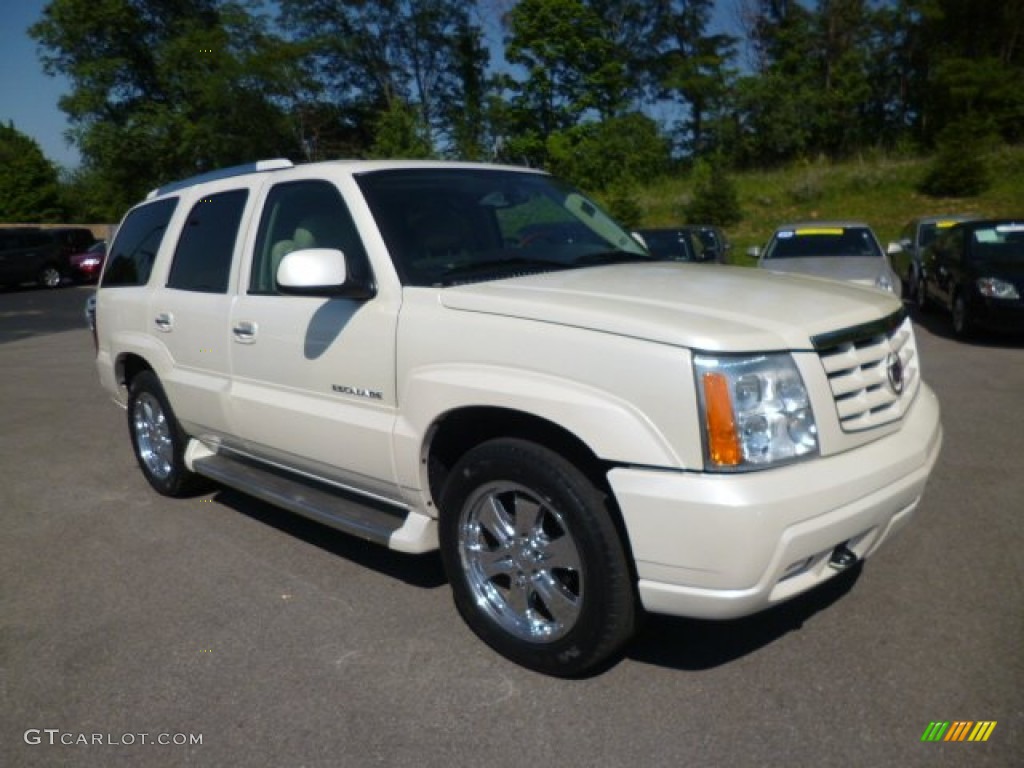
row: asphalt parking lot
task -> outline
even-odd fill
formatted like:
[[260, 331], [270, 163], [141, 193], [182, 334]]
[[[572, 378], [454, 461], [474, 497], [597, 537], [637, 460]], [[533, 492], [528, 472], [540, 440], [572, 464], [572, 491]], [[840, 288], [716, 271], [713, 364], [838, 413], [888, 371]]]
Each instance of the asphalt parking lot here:
[[[0, 764], [7, 766], [560, 766], [1020, 766], [1024, 739], [1024, 340], [961, 343], [949, 337], [947, 318], [927, 318], [917, 331], [926, 377], [943, 402], [946, 445], [914, 522], [863, 568], [842, 576], [821, 590], [754, 618], [720, 623], [651, 618], [622, 660], [600, 675], [576, 682], [545, 678], [503, 661], [475, 638], [456, 616], [438, 557], [399, 555], [315, 525], [228, 490], [185, 501], [162, 498], [151, 492], [132, 458], [123, 414], [100, 390], [82, 317], [87, 288], [0, 291]], [[985, 743], [921, 742], [932, 721], [996, 721]]]

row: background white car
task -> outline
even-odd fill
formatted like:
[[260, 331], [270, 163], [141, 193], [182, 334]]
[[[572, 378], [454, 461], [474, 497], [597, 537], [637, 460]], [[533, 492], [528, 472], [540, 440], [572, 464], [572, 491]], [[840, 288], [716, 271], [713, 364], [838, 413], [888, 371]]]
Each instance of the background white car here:
[[755, 250], [759, 267], [777, 272], [794, 273], [846, 281], [879, 288], [901, 297], [901, 284], [877, 238], [868, 225], [861, 222], [809, 222], [782, 225], [778, 228], [763, 251]]

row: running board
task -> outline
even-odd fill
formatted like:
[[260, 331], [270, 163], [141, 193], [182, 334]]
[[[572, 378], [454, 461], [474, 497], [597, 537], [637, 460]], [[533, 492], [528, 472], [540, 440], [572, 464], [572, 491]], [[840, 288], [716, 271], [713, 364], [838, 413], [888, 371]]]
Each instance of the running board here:
[[223, 454], [214, 454], [192, 459], [191, 465], [194, 472], [273, 505], [301, 515], [336, 529], [388, 547], [393, 534], [401, 528], [406, 521], [407, 510], [350, 494], [322, 483], [246, 460]]

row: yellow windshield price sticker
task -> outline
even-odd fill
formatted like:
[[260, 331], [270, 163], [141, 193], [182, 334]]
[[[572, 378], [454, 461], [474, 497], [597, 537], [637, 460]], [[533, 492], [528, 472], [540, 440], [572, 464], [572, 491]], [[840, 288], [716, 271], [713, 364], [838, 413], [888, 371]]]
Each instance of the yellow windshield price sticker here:
[[799, 236], [808, 235], [842, 235], [845, 231], [841, 228], [802, 228], [795, 230], [795, 234]]
[[954, 220], [946, 220], [944, 221], [940, 221], [936, 223], [937, 228], [942, 229], [949, 228], [953, 226], [958, 222]]

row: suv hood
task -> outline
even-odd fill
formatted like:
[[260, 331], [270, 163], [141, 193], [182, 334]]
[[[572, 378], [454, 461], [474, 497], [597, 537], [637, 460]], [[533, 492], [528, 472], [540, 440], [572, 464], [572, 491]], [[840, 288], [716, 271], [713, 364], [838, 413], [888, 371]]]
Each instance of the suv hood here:
[[877, 320], [901, 309], [899, 300], [883, 292], [847, 284], [740, 267], [677, 263], [656, 263], [594, 267], [503, 279], [441, 289], [439, 302], [448, 309], [506, 316], [570, 326], [710, 351], [764, 351], [780, 349], [809, 349], [811, 336]]

